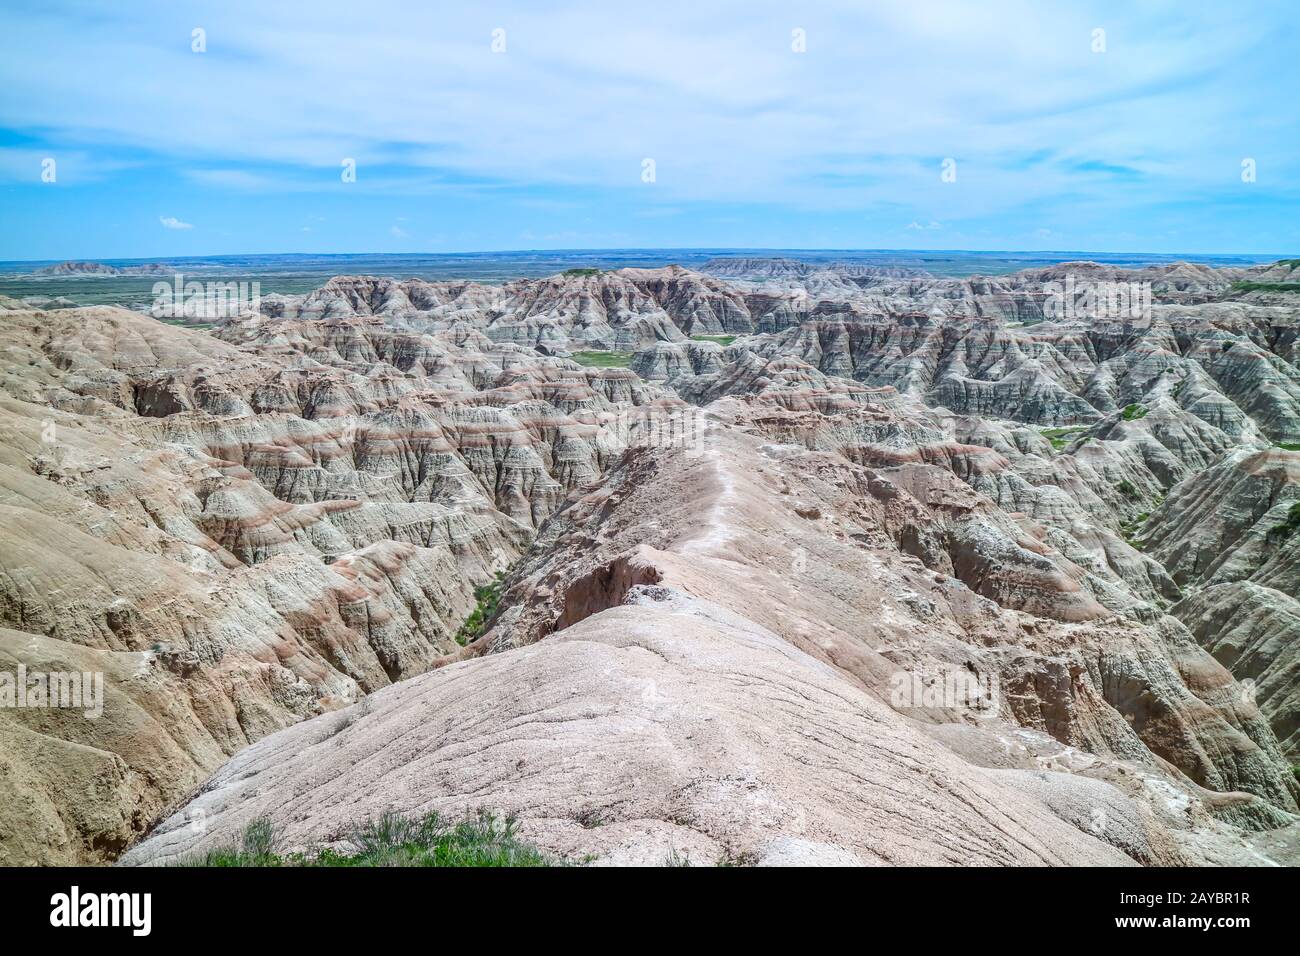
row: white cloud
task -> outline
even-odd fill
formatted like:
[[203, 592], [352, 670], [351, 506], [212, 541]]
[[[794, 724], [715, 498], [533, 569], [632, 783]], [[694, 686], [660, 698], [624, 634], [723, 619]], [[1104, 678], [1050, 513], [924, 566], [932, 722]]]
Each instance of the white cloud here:
[[192, 224], [182, 221], [176, 217], [168, 216], [160, 216], [159, 220], [164, 228], [172, 230], [188, 230], [194, 228]]
[[[172, 34], [190, 30], [167, 1], [113, 7], [76, 45], [66, 42], [79, 23], [57, 5], [24, 11], [23, 39], [0, 60], [0, 85], [23, 93], [0, 100], [0, 127], [91, 131], [97, 141], [160, 154], [197, 168], [189, 176], [217, 189], [312, 191], [337, 186], [339, 159], [354, 156], [365, 169], [399, 167], [361, 177], [357, 189], [411, 192], [518, 184], [640, 189], [641, 158], [657, 158], [656, 192], [670, 204], [693, 200], [772, 203], [818, 210], [904, 205], [904, 217], [953, 224], [991, 210], [1066, 196], [1084, 206], [1123, 192], [1149, 198], [1151, 184], [1122, 184], [1103, 173], [1081, 176], [1070, 165], [1090, 160], [1133, 167], [1158, 184], [1188, 192], [1233, 176], [1240, 155], [1267, 156], [1276, 182], [1300, 182], [1300, 156], [1292, 148], [1296, 121], [1259, 90], [1286, 87], [1295, 66], [1256, 51], [1275, 51], [1277, 15], [1242, 16], [1229, 6], [1054, 4], [993, 0], [977, 7], [950, 0], [821, 3], [797, 11], [739, 1], [662, 0], [654, 15], [630, 21], [616, 5], [580, 0], [544, 10], [518, 0], [495, 5], [489, 18], [470, 5], [433, 7], [389, 0], [317, 0], [305, 22], [300, 7], [234, 0], [204, 12], [211, 52], [197, 57]], [[959, 181], [940, 187], [937, 163], [947, 155], [959, 159]], [[788, 46], [792, 25], [807, 29], [808, 53], [793, 54]], [[1107, 29], [1108, 53], [1092, 54], [1090, 35], [1099, 24]], [[507, 29], [507, 53], [492, 54], [490, 29]], [[0, 13], [0, 32], [14, 26]]]
[[103, 157], [84, 150], [19, 148], [0, 147], [0, 182], [27, 183], [41, 182], [46, 160], [54, 160], [55, 182], [64, 185], [77, 185], [104, 180], [121, 172], [132, 170], [138, 163]]
[[399, 226], [394, 225], [390, 228], [390, 232], [393, 237], [401, 239], [408, 238], [409, 234]]

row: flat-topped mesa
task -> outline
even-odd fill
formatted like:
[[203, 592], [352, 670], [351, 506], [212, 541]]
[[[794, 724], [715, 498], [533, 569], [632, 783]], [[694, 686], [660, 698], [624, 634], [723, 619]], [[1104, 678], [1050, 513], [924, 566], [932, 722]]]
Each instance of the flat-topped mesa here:
[[32, 275], [60, 277], [71, 276], [124, 276], [147, 275], [165, 275], [169, 276], [175, 272], [175, 268], [164, 263], [149, 263], [133, 265], [115, 266], [99, 262], [79, 261], [67, 261], [32, 271]]

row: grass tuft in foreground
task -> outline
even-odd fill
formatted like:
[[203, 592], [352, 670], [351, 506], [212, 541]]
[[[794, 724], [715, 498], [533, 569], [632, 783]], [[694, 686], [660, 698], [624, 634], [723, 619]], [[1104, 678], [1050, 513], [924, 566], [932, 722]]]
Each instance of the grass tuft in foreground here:
[[452, 824], [435, 813], [416, 818], [390, 812], [355, 829], [346, 839], [355, 849], [350, 853], [329, 849], [283, 855], [275, 853], [273, 828], [267, 818], [259, 818], [246, 829], [240, 846], [215, 850], [184, 861], [179, 865], [195, 867], [546, 867], [566, 865], [561, 861], [516, 838], [514, 817], [498, 818], [483, 809], [475, 816]]

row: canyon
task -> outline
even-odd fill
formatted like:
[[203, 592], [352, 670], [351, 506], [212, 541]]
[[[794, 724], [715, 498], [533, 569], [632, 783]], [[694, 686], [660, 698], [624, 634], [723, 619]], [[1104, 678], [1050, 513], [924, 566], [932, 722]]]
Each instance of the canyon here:
[[[232, 842], [255, 820], [270, 819], [286, 849], [338, 845], [352, 826], [385, 813], [511, 814], [527, 840], [565, 860], [596, 865], [660, 864], [1233, 865], [1294, 864], [1300, 841], [1300, 343], [1300, 260], [1237, 269], [1180, 263], [1132, 269], [1078, 262], [996, 276], [937, 277], [913, 268], [723, 257], [691, 268], [584, 270], [499, 284], [339, 275], [306, 295], [271, 295], [206, 329], [183, 328], [125, 308], [0, 300], [0, 669], [104, 674], [103, 716], [56, 708], [0, 708], [0, 864], [169, 864]], [[1148, 289], [1149, 309], [1107, 309], [1107, 292], [1121, 286]], [[466, 626], [490, 590], [495, 600], [481, 627]], [[1098, 290], [1081, 311], [1062, 289]]]

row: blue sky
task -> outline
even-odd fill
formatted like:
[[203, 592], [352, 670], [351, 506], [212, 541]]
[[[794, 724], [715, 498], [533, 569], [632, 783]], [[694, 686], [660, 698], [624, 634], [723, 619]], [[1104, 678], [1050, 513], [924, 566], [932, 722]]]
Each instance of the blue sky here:
[[[400, 2], [78, 2], [6, 0], [0, 21], [0, 259], [165, 257], [264, 252], [411, 252], [620, 247], [875, 248], [1260, 253], [1300, 253], [1300, 29], [1295, 3], [865, 2], [456, 3]], [[346, 158], [356, 161], [356, 182], [341, 181]], [[1242, 182], [1244, 160], [1254, 160], [1255, 182]], [[46, 159], [54, 159], [55, 181], [41, 181]], [[206, 52], [193, 51], [195, 29], [203, 30]], [[644, 160], [654, 160], [654, 182], [643, 181]], [[955, 161], [955, 182], [941, 177], [947, 159]]]

